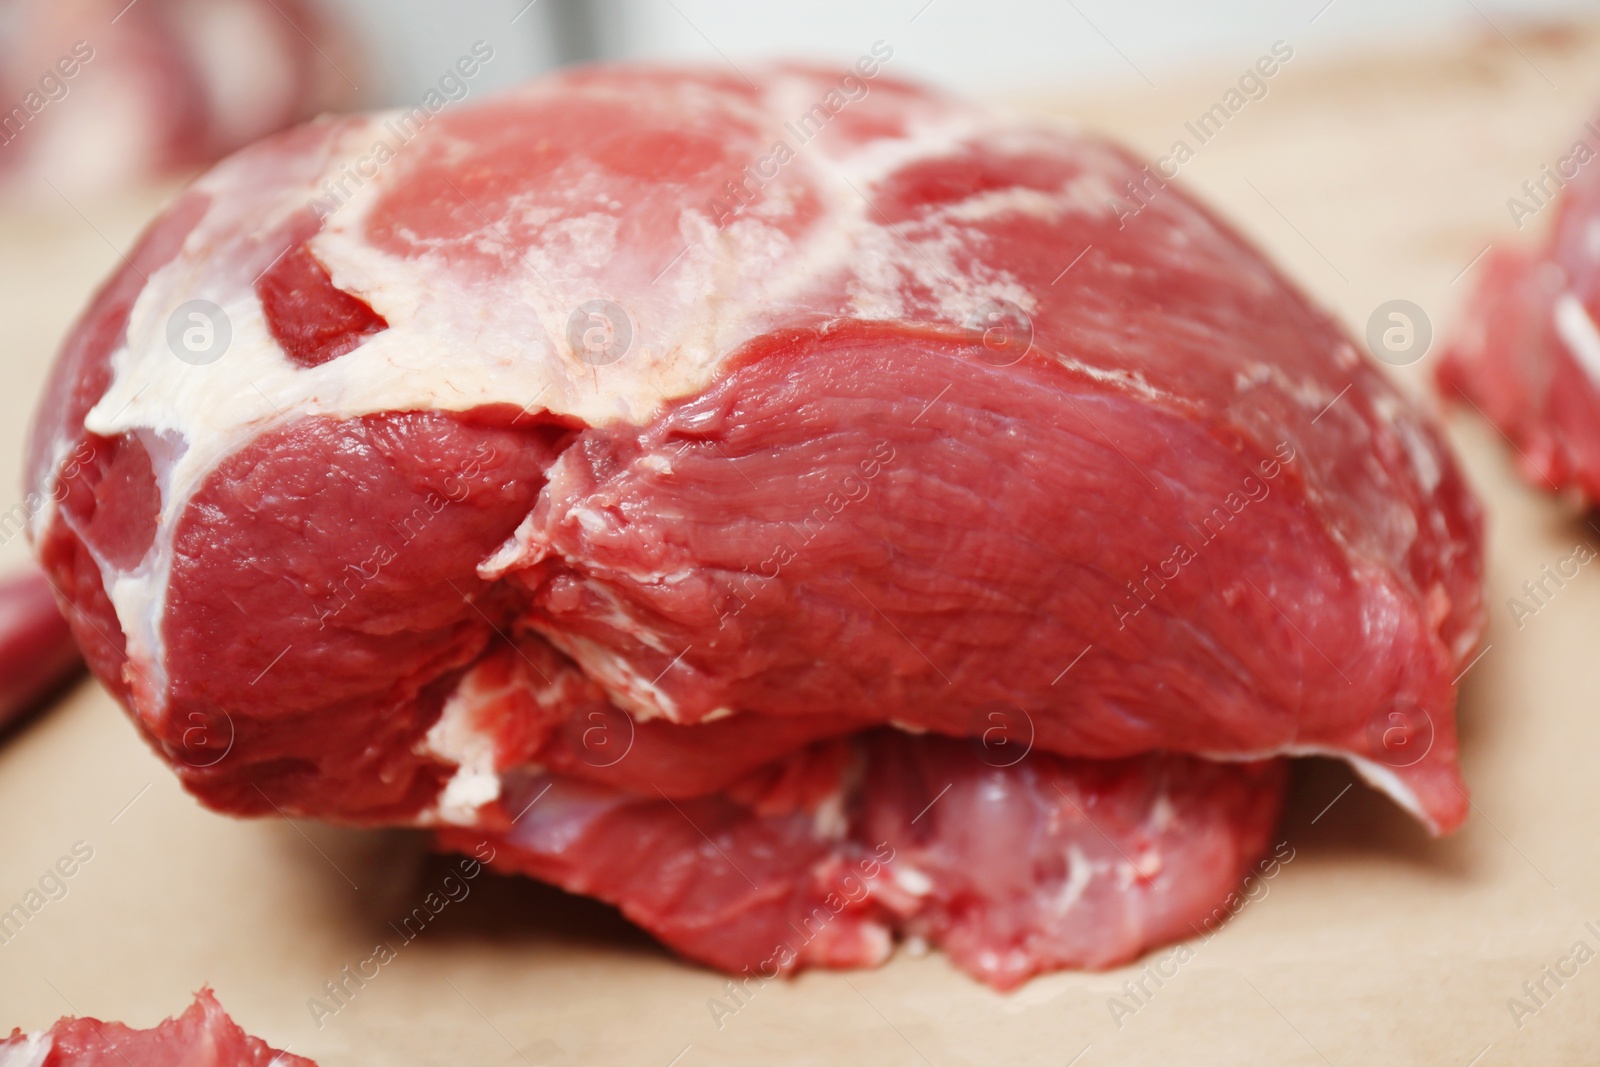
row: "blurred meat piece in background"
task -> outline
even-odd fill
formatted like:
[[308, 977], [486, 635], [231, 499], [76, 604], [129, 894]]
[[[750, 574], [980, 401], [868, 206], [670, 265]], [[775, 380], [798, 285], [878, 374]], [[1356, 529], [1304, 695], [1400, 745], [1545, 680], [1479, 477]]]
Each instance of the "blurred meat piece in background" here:
[[1465, 400], [1497, 427], [1516, 449], [1521, 472], [1533, 485], [1554, 490], [1576, 488], [1590, 505], [1600, 500], [1600, 293], [1600, 170], [1592, 145], [1600, 142], [1600, 128], [1591, 122], [1570, 155], [1558, 162], [1559, 176], [1547, 166], [1537, 184], [1527, 182], [1521, 195], [1507, 200], [1519, 229], [1547, 206], [1555, 206], [1553, 229], [1538, 250], [1495, 248], [1486, 256], [1480, 283], [1462, 318], [1463, 326], [1441, 363], [1437, 380], [1447, 400]]
[[83, 670], [83, 661], [46, 578], [35, 568], [31, 568], [0, 582], [0, 731], [40, 706]]
[[314, 1067], [313, 1061], [272, 1048], [259, 1038], [250, 1036], [227, 1015], [208, 988], [200, 990], [193, 1005], [180, 1016], [168, 1019], [148, 1030], [135, 1030], [123, 1024], [87, 1018], [63, 1018], [48, 1030], [26, 1034], [15, 1030], [8, 1039], [0, 1040], [0, 1067], [96, 1067], [103, 1064], [131, 1067]]
[[357, 102], [360, 76], [353, 38], [317, 0], [7, 0], [0, 0], [0, 187], [13, 194], [33, 185], [50, 197], [45, 181], [63, 194], [92, 193], [183, 174], [203, 166], [252, 141], [326, 111], [347, 108]]

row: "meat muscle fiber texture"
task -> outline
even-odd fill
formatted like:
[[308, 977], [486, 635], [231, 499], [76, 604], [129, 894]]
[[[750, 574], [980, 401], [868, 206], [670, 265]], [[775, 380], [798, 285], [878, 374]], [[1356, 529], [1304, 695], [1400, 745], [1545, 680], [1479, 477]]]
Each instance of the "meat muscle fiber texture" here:
[[123, 1024], [88, 1018], [63, 1018], [49, 1029], [26, 1034], [16, 1030], [0, 1043], [0, 1067], [316, 1067], [313, 1061], [271, 1048], [261, 1040], [246, 1034], [224, 1011], [209, 989], [202, 989], [186, 1012], [147, 1030], [134, 1030]]
[[1445, 399], [1464, 400], [1501, 430], [1513, 446], [1522, 473], [1532, 484], [1547, 489], [1574, 489], [1591, 504], [1600, 501], [1600, 355], [1600, 239], [1600, 175], [1584, 168], [1562, 189], [1550, 235], [1539, 250], [1495, 247], [1486, 257], [1482, 277], [1461, 329], [1439, 366], [1438, 380]]
[[1201, 935], [1229, 917], [1229, 895], [1270, 842], [1285, 778], [1283, 761], [1231, 765], [1167, 755], [1113, 761], [1069, 760], [1040, 753], [1007, 765], [998, 747], [985, 760], [960, 741], [883, 730], [810, 747], [717, 794], [680, 801], [543, 774], [513, 775], [507, 796], [526, 814], [501, 835], [457, 828], [440, 833], [444, 843], [514, 871], [614, 903], [630, 918], [685, 955], [759, 982], [805, 965], [862, 966], [887, 959], [897, 932], [941, 945], [959, 967], [998, 988], [1010, 988], [1040, 970], [1120, 964], [1147, 946]]
[[[1131, 217], [1114, 202], [1142, 172], [1122, 151], [1077, 131], [1015, 122], [886, 77], [884, 49], [849, 76], [783, 68], [751, 86], [733, 75], [651, 68], [580, 68], [418, 124], [390, 114], [319, 121], [240, 152], [193, 185], [99, 293], [63, 349], [31, 443], [29, 483], [47, 500], [31, 531], [93, 666], [198, 798], [225, 811], [444, 827], [448, 841], [495, 848], [496, 862], [611, 899], [670, 942], [723, 967], [767, 958], [684, 930], [690, 902], [616, 881], [617, 850], [686, 800], [720, 828], [652, 861], [721, 879], [781, 838], [789, 858], [767, 888], [809, 902], [812, 864], [849, 864], [881, 845], [929, 858], [900, 876], [933, 901], [868, 907], [851, 947], [797, 962], [871, 963], [887, 931], [923, 930], [998, 984], [1032, 968], [1113, 963], [1200, 920], [1261, 851], [1283, 788], [1274, 757], [1314, 753], [1344, 757], [1436, 832], [1456, 827], [1468, 806], [1456, 763], [1453, 681], [1481, 629], [1480, 513], [1439, 435], [1313, 306], [1231, 230], [1174, 188]], [[1026, 812], [1051, 860], [984, 885], [957, 877], [984, 811], [921, 820], [903, 848], [873, 827], [916, 817], [909, 780], [989, 781]], [[1107, 878], [1126, 889], [1148, 864], [1104, 867], [1052, 795], [1120, 797], [1103, 831], [1130, 856], [1157, 840], [1168, 877], [1186, 885], [1111, 905], [1116, 922], [1091, 920]], [[1168, 834], [1177, 794], [1208, 845], [1185, 848]], [[531, 812], [574, 796], [570, 841]], [[1049, 891], [1074, 917], [1052, 928], [1023, 898]], [[1033, 961], [983, 962], [982, 942]]]

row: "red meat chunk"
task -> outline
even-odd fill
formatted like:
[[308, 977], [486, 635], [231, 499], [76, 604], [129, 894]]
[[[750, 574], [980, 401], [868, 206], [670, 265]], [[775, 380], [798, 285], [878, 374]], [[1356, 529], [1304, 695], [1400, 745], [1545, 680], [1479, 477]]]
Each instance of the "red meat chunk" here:
[[1229, 913], [1227, 897], [1266, 849], [1278, 815], [1285, 769], [1282, 761], [1233, 767], [1186, 757], [1154, 756], [1117, 761], [1071, 760], [1039, 754], [1010, 763], [1004, 748], [874, 730], [851, 739], [814, 745], [711, 796], [679, 802], [542, 775], [517, 778], [510, 799], [525, 811], [510, 829], [494, 837], [462, 828], [441, 832], [442, 842], [508, 869], [617, 904], [628, 917], [681, 953], [729, 972], [767, 980], [809, 965], [867, 967], [885, 960], [897, 936], [914, 936], [939, 945], [970, 974], [1003, 990], [1047, 969], [1111, 967], [1135, 957], [1148, 947], [1213, 930]]
[[1485, 258], [1480, 281], [1462, 328], [1439, 365], [1438, 382], [1446, 399], [1467, 403], [1497, 426], [1513, 445], [1520, 468], [1530, 483], [1545, 489], [1575, 489], [1592, 505], [1600, 496], [1600, 356], [1600, 237], [1600, 175], [1583, 168], [1561, 192], [1550, 233], [1538, 249], [1495, 248]]
[[[790, 909], [814, 901], [816, 864], [849, 866], [886, 839], [932, 886], [916, 907], [877, 900], [802, 962], [862, 963], [900, 932], [940, 940], [973, 973], [1005, 985], [1041, 968], [1106, 965], [1198, 925], [1263, 848], [1283, 787], [1276, 757], [1316, 753], [1343, 757], [1436, 832], [1455, 828], [1468, 809], [1456, 761], [1453, 684], [1482, 630], [1481, 515], [1441, 437], [1320, 311], [1226, 225], [1172, 187], [1130, 219], [1111, 200], [1142, 172], [1126, 153], [1086, 135], [1009, 120], [891, 79], [865, 60], [846, 93], [828, 72], [779, 68], [756, 83], [692, 70], [604, 67], [573, 71], [416, 123], [388, 115], [322, 121], [262, 143], [219, 165], [161, 221], [69, 340], [34, 433], [30, 485], [61, 498], [31, 529], [92, 663], [195, 795], [222, 811], [441, 827], [454, 843], [494, 841], [505, 864], [612, 900], [690, 956], [742, 968]], [[725, 895], [662, 894], [670, 872], [727, 886], [674, 805], [727, 836], [727, 856], [763, 868], [782, 901]], [[1059, 916], [1048, 911], [1112, 843], [1135, 858], [1151, 833], [1168, 865], [1156, 888], [1103, 876]], [[1028, 815], [1021, 840], [1037, 864], [981, 871], [990, 794]], [[1001, 775], [956, 740], [997, 732], [1027, 756]], [[816, 789], [773, 808], [749, 783], [799, 775]], [[1106, 798], [1104, 840], [1051, 798]], [[951, 792], [914, 828], [912, 806], [941, 775]], [[208, 342], [200, 359], [176, 343], [192, 324]], [[86, 441], [102, 459], [65, 474]], [[518, 821], [535, 782], [552, 790]]]
[[201, 989], [194, 1003], [182, 1015], [165, 1020], [152, 1029], [136, 1030], [121, 1023], [74, 1017], [63, 1018], [48, 1030], [25, 1034], [15, 1029], [10, 1037], [0, 1041], [0, 1063], [14, 1067], [316, 1067], [313, 1061], [272, 1048], [260, 1039], [246, 1034], [223, 1010], [210, 989]]

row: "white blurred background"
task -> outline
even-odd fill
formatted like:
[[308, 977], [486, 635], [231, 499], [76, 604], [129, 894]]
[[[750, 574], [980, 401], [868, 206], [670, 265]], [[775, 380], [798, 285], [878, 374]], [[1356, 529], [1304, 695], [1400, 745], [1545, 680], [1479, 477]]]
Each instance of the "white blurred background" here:
[[339, 5], [378, 45], [385, 62], [372, 88], [378, 101], [406, 102], [423, 93], [474, 40], [484, 39], [497, 49], [497, 61], [486, 70], [485, 86], [507, 84], [561, 62], [597, 58], [708, 59], [737, 63], [775, 55], [852, 59], [879, 38], [895, 47], [895, 70], [973, 94], [993, 96], [1095, 81], [1112, 91], [1160, 82], [1164, 74], [1250, 62], [1275, 40], [1286, 39], [1303, 55], [1335, 54], [1356, 48], [1399, 52], [1440, 36], [1494, 36], [1541, 22], [1600, 10], [1594, 0], [1225, 0], [1200, 4], [1189, 0], [817, 0], [783, 3], [758, 0], [458, 0], [337, 0]]

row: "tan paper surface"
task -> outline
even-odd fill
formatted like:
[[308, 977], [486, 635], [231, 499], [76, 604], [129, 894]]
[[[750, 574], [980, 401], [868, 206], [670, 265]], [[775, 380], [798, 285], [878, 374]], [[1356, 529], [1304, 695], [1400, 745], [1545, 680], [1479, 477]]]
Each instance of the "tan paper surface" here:
[[[606, 909], [524, 881], [483, 875], [334, 1016], [315, 1021], [307, 1001], [393, 934], [388, 925], [440, 885], [452, 861], [427, 854], [419, 837], [266, 821], [240, 823], [200, 810], [142, 745], [104, 692], [90, 683], [0, 750], [0, 910], [18, 901], [79, 841], [94, 855], [0, 952], [0, 1026], [42, 1027], [69, 1011], [152, 1025], [208, 981], [248, 1030], [325, 1064], [939, 1064], [1556, 1064], [1593, 1062], [1600, 1014], [1600, 963], [1568, 959], [1579, 939], [1600, 951], [1600, 852], [1594, 844], [1600, 789], [1599, 561], [1519, 627], [1505, 605], [1525, 581], [1599, 536], [1571, 506], [1521, 486], [1493, 430], [1456, 414], [1451, 430], [1490, 509], [1490, 648], [1463, 679], [1463, 760], [1476, 805], [1464, 831], [1436, 842], [1335, 764], [1303, 764], [1281, 834], [1296, 856], [1225, 930], [1176, 967], [1164, 951], [1115, 973], [1049, 975], [1003, 997], [956, 973], [940, 955], [899, 956], [878, 972], [818, 973], [764, 987], [718, 1026], [708, 1006], [725, 979], [675, 960]], [[1600, 35], [1574, 31], [1501, 40], [1485, 26], [1483, 42], [1447, 47], [1400, 40], [1381, 59], [1336, 58], [1307, 26], [1289, 63], [1184, 168], [1181, 176], [1261, 243], [1359, 335], [1376, 305], [1400, 296], [1421, 304], [1445, 334], [1476, 276], [1469, 265], [1488, 242], [1528, 240], [1550, 213], [1518, 235], [1504, 201], [1566, 153], [1600, 99]], [[17, 470], [26, 420], [49, 354], [90, 287], [116, 262], [154, 200], [65, 206], [51, 216], [0, 219], [0, 320], [5, 332], [0, 471]], [[1155, 156], [1234, 84], [1246, 61], [1150, 89], [1132, 75], [1118, 87], [1025, 106], [1082, 117]], [[1570, 973], [1535, 1012], [1516, 1019], [1507, 1003], [1551, 966]], [[1162, 978], [1137, 1005], [1122, 989], [1149, 966]], [[0, 546], [0, 566], [24, 558], [17, 538]], [[1433, 355], [1398, 375], [1420, 385]], [[1110, 997], [1138, 1010], [1113, 1018]]]

